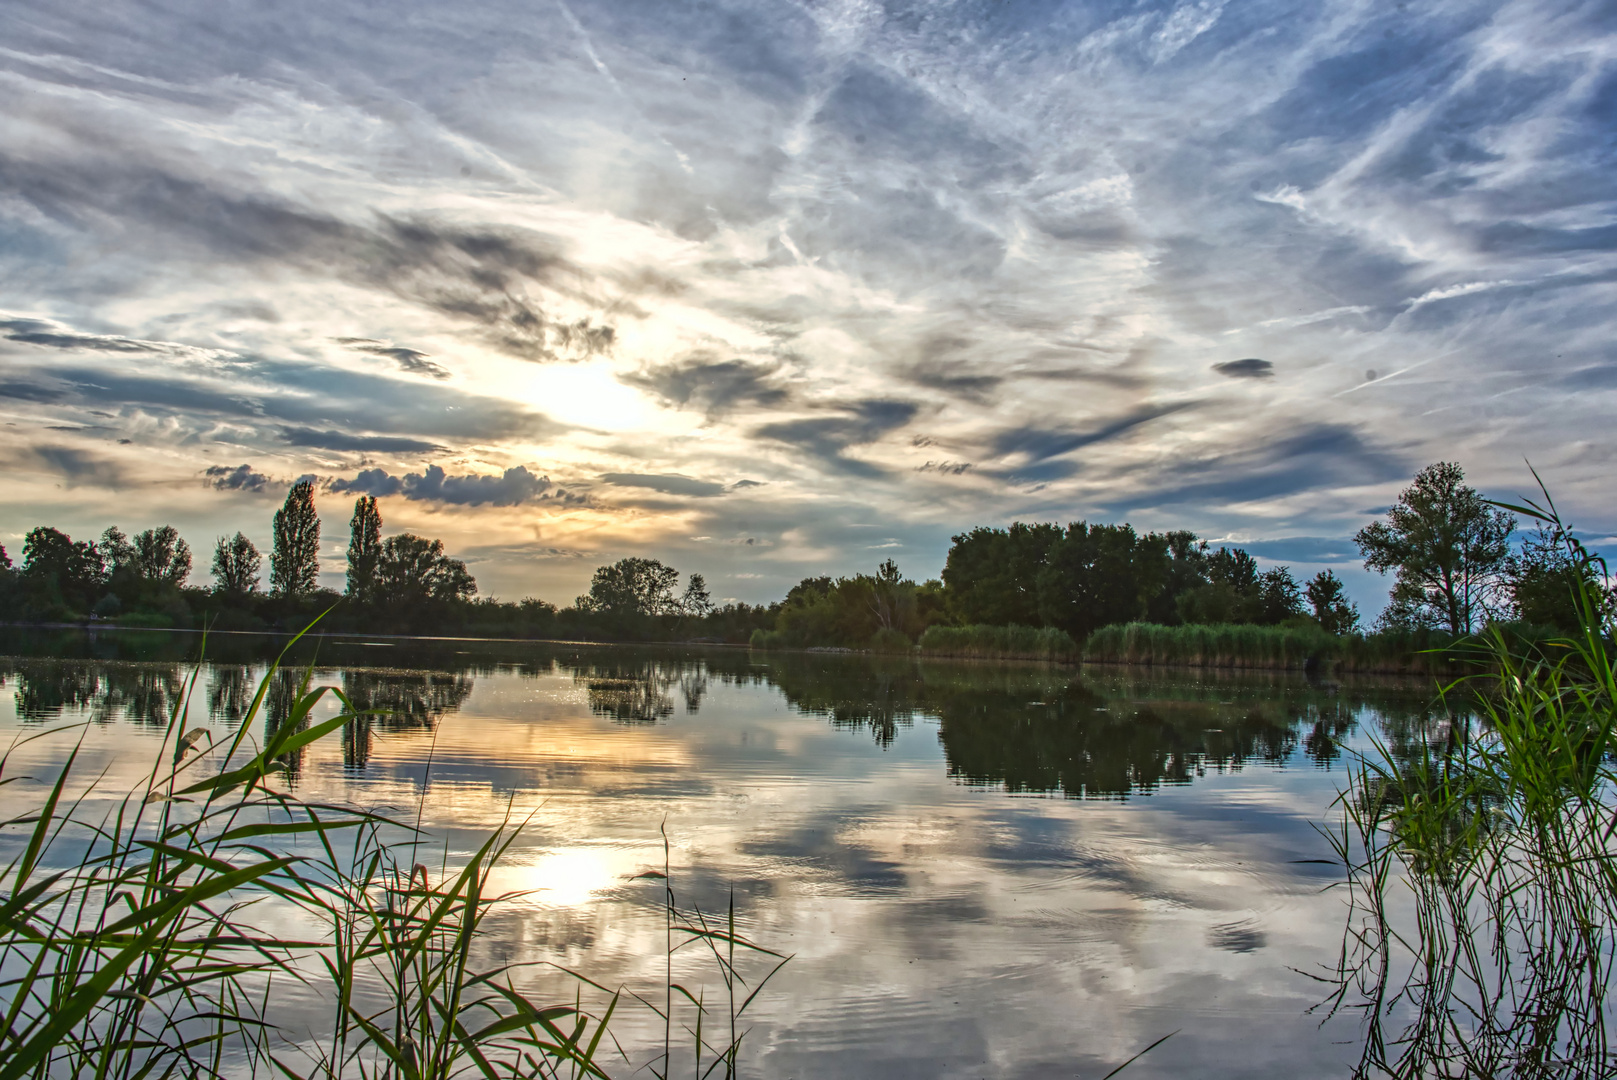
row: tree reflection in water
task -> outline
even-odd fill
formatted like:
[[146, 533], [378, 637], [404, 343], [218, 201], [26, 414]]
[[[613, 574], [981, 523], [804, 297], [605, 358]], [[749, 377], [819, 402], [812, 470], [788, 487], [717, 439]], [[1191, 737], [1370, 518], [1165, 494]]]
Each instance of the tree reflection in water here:
[[364, 714], [344, 726], [344, 767], [352, 771], [363, 770], [371, 756], [375, 734], [416, 730], [430, 731], [444, 714], [457, 711], [471, 694], [475, 680], [467, 673], [381, 669], [347, 669], [342, 674], [343, 689], [357, 712]]
[[19, 717], [30, 722], [46, 722], [58, 719], [64, 711], [87, 709], [93, 723], [107, 723], [119, 718], [157, 727], [165, 726], [183, 689], [184, 677], [178, 666], [165, 664], [110, 664], [94, 666], [75, 661], [20, 660], [14, 670], [17, 684], [15, 700]]
[[697, 714], [708, 689], [706, 665], [682, 660], [637, 659], [615, 656], [573, 665], [574, 683], [585, 686], [590, 711], [623, 724], [654, 724], [671, 716], [675, 713], [674, 693], [679, 694], [686, 714]]

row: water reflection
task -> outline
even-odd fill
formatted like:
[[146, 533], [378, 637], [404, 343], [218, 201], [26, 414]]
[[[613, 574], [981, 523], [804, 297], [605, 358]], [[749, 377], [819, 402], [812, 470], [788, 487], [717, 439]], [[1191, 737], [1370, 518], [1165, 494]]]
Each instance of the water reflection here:
[[364, 715], [344, 725], [344, 767], [350, 771], [363, 770], [371, 757], [375, 733], [414, 730], [431, 730], [442, 716], [456, 712], [472, 693], [475, 684], [472, 677], [463, 673], [431, 671], [348, 669], [342, 673], [342, 689], [355, 709]]
[[[337, 639], [313, 643], [276, 673], [267, 690], [264, 718], [271, 732], [287, 720], [306, 671], [299, 662], [385, 659], [404, 662], [387, 668], [337, 662], [342, 690], [364, 715], [344, 730], [344, 767], [361, 773], [372, 758], [377, 733], [430, 729], [471, 697], [479, 674], [566, 675], [583, 690], [591, 713], [626, 726], [658, 725], [679, 714], [697, 715], [714, 684], [774, 686], [798, 713], [824, 718], [834, 729], [865, 732], [883, 749], [921, 717], [934, 719], [950, 777], [969, 785], [1078, 798], [1121, 798], [1188, 783], [1209, 771], [1281, 765], [1297, 754], [1323, 769], [1336, 763], [1365, 708], [1384, 718], [1384, 736], [1394, 754], [1415, 755], [1446, 729], [1447, 718], [1401, 687], [1370, 684], [1348, 689], [1293, 680], [1230, 679], [1089, 669], [1084, 672], [1040, 665], [977, 665], [815, 654], [757, 656], [739, 651], [680, 656], [630, 649], [572, 650], [548, 646], [500, 647], [464, 642], [381, 643]], [[178, 663], [104, 663], [18, 658], [9, 663], [19, 717], [38, 723], [59, 719], [65, 711], [87, 710], [98, 723], [121, 717], [143, 724], [164, 725], [182, 690], [186, 672]], [[208, 668], [206, 707], [210, 722], [235, 728], [252, 702], [262, 665], [214, 662]], [[79, 635], [76, 652], [175, 652], [187, 639], [102, 636]], [[241, 636], [225, 644], [241, 660], [256, 649], [262, 663], [280, 643]], [[302, 767], [300, 754], [286, 764], [294, 775]]]
[[[1366, 728], [1412, 752], [1445, 729], [1422, 692], [1369, 682], [1334, 688], [1303, 681], [1019, 665], [953, 664], [838, 655], [327, 639], [303, 644], [266, 690], [265, 726], [288, 723], [304, 672], [338, 687], [369, 715], [286, 763], [310, 798], [405, 806], [456, 852], [472, 851], [507, 812], [533, 815], [499, 888], [530, 892], [529, 906], [501, 917], [496, 947], [513, 961], [550, 960], [645, 994], [660, 986], [661, 907], [641, 871], [662, 865], [661, 826], [668, 825], [680, 895], [721, 911], [735, 892], [738, 925], [797, 957], [762, 1001], [752, 1075], [1098, 1077], [1164, 1033], [1184, 1031], [1129, 1071], [1129, 1075], [1312, 1076], [1357, 1057], [1304, 1013], [1320, 991], [1292, 968], [1315, 970], [1335, 958], [1341, 915], [1316, 825], [1336, 795], [1343, 741], [1361, 740]], [[69, 657], [0, 659], [0, 674], [22, 724], [97, 718], [108, 757], [151, 742], [151, 718], [171, 708], [189, 676], [194, 637], [104, 635], [57, 641]], [[280, 641], [212, 640], [192, 707], [216, 725], [238, 726]], [[633, 1048], [661, 1038], [627, 1013], [618, 1034]]]

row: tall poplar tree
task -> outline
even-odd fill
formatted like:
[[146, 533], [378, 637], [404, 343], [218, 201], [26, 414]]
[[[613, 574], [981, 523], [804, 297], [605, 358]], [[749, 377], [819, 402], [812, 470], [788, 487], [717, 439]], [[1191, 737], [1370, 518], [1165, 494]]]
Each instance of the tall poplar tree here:
[[350, 542], [347, 553], [347, 594], [356, 600], [369, 601], [375, 599], [376, 576], [382, 551], [381, 529], [382, 523], [375, 496], [362, 496], [356, 501], [350, 525]]
[[317, 582], [320, 523], [314, 504], [312, 481], [303, 480], [292, 485], [282, 508], [273, 517], [273, 546], [270, 558], [272, 592], [279, 596], [295, 598], [313, 592]]

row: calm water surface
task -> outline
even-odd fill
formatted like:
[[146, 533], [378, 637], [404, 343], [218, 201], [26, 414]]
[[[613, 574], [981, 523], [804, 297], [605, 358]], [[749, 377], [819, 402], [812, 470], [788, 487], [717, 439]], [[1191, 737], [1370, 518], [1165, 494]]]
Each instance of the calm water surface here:
[[[304, 796], [417, 812], [439, 843], [464, 854], [507, 816], [531, 817], [498, 882], [529, 893], [494, 920], [497, 958], [562, 963], [606, 984], [661, 995], [663, 933], [660, 882], [634, 876], [663, 866], [665, 829], [678, 898], [722, 911], [733, 888], [738, 920], [750, 937], [794, 957], [759, 998], [743, 1058], [746, 1074], [765, 1077], [1098, 1077], [1163, 1035], [1178, 1033], [1128, 1069], [1128, 1077], [1347, 1075], [1360, 1052], [1357, 1023], [1313, 1013], [1338, 952], [1344, 915], [1329, 847], [1318, 832], [1344, 779], [1340, 747], [1407, 738], [1424, 723], [1430, 696], [1420, 684], [1312, 684], [1302, 677], [1228, 678], [1109, 669], [900, 661], [848, 656], [449, 642], [415, 643], [326, 639], [299, 655], [316, 677], [397, 715], [311, 747], [296, 764], [294, 783]], [[21, 635], [0, 638], [0, 722], [11, 732], [89, 720], [85, 770], [107, 768], [109, 789], [132, 785], [150, 760], [197, 643], [181, 634]], [[270, 654], [258, 639], [215, 638], [191, 703], [192, 720], [223, 730], [248, 702]], [[614, 1025], [633, 1070], [650, 1058], [660, 1023], [637, 1007]], [[31, 742], [19, 755], [42, 764], [62, 757], [67, 741]], [[716, 972], [693, 961], [681, 977], [718, 989]], [[289, 994], [279, 1015], [293, 1023], [301, 1003]]]

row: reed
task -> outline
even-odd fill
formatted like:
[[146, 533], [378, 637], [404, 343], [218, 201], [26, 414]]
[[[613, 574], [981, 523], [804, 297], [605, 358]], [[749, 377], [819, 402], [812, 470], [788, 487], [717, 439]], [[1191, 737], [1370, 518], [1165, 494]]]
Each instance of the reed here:
[[933, 625], [924, 632], [918, 642], [922, 655], [938, 657], [959, 657], [983, 659], [1027, 659], [1061, 661], [1072, 661], [1078, 658], [1078, 646], [1065, 631], [1046, 627], [972, 625], [961, 627]]
[[[1611, 1049], [1608, 999], [1617, 957], [1617, 851], [1613, 850], [1612, 794], [1617, 790], [1617, 671], [1604, 589], [1606, 566], [1569, 539], [1569, 554], [1590, 573], [1575, 589], [1584, 631], [1554, 643], [1527, 643], [1496, 628], [1484, 637], [1487, 667], [1441, 689], [1448, 716], [1418, 747], [1378, 746], [1356, 762], [1331, 839], [1346, 868], [1350, 913], [1329, 1009], [1362, 1009], [1367, 1032], [1360, 1076], [1606, 1077], [1617, 1073]], [[1509, 509], [1561, 525], [1547, 500]]]
[[1368, 635], [1331, 635], [1315, 626], [1268, 626], [1229, 624], [1170, 626], [1137, 622], [1100, 628], [1085, 641], [1082, 658], [1087, 662], [1250, 670], [1283, 670], [1328, 669], [1343, 673], [1443, 674], [1458, 670], [1463, 658], [1452, 637], [1431, 630]]
[[[504, 898], [486, 894], [487, 872], [517, 834], [508, 828], [491, 837], [463, 868], [434, 883], [413, 859], [420, 838], [412, 829], [359, 809], [306, 802], [273, 784], [305, 748], [363, 716], [338, 690], [295, 679], [285, 715], [257, 748], [249, 741], [281, 672], [276, 664], [261, 682], [239, 725], [216, 746], [208, 729], [187, 724], [187, 704], [197, 671], [174, 703], [160, 753], [138, 787], [103, 805], [94, 785], [70, 796], [79, 749], [69, 754], [42, 802], [0, 824], [14, 854], [0, 871], [1, 1080], [76, 1075], [112, 1080], [273, 1072], [289, 1078], [355, 1076], [437, 1080], [472, 1070], [487, 1076], [604, 1077], [596, 1059], [613, 1002], [598, 1021], [576, 1002], [540, 1006], [515, 988], [511, 969], [478, 970], [471, 961], [485, 914]], [[287, 981], [315, 990], [332, 1006], [325, 1030], [297, 1040], [277, 1028], [269, 1003]], [[262, 927], [289, 917], [325, 932], [295, 939]], [[20, 783], [11, 762], [21, 742], [0, 757], [0, 784]], [[329, 696], [338, 701], [337, 715], [317, 721], [316, 707]]]

